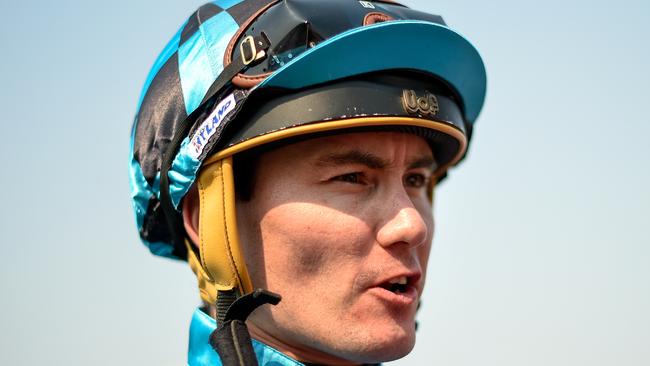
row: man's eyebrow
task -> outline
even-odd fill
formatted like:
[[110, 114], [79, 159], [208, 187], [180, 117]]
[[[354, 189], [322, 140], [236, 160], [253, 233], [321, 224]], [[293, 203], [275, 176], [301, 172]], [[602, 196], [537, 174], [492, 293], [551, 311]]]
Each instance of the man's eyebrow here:
[[[318, 158], [315, 165], [322, 166], [327, 166], [353, 164], [357, 164], [364, 165], [372, 169], [382, 169], [389, 165], [388, 161], [373, 154], [357, 150], [352, 150], [344, 152], [327, 154]], [[434, 171], [436, 167], [436, 161], [430, 156], [425, 156], [416, 159], [409, 163], [408, 168], [410, 169], [423, 168], [429, 168]]]
[[430, 156], [425, 156], [420, 158], [419, 158], [411, 162], [408, 166], [409, 169], [424, 168], [431, 168], [429, 169], [434, 170], [437, 168], [437, 164], [434, 158]]
[[351, 164], [357, 164], [364, 165], [372, 169], [380, 169], [384, 168], [388, 165], [387, 161], [373, 154], [356, 150], [352, 150], [344, 152], [327, 154], [318, 158], [315, 165], [322, 166], [329, 166]]

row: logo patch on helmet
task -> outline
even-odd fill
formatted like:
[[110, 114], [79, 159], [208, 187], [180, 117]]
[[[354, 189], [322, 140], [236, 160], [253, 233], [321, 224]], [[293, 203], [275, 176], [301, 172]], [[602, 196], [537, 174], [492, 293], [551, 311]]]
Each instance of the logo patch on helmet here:
[[414, 90], [403, 90], [402, 100], [405, 111], [410, 114], [414, 114], [436, 116], [439, 110], [439, 104], [436, 96], [426, 90], [424, 96], [418, 97]]
[[189, 150], [194, 158], [198, 158], [201, 154], [207, 143], [217, 130], [220, 124], [229, 113], [235, 109], [236, 103], [234, 94], [231, 94], [220, 102], [211, 114], [202, 123], [191, 138], [191, 147]]
[[359, 2], [364, 8], [375, 9], [375, 5], [368, 1], [359, 1]]

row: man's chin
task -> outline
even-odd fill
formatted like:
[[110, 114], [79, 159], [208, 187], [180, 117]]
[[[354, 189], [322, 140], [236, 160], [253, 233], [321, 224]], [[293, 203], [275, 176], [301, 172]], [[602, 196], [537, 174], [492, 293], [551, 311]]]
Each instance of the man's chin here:
[[295, 329], [280, 331], [269, 337], [266, 333], [252, 324], [250, 328], [253, 337], [301, 361], [319, 364], [344, 365], [351, 364], [370, 364], [387, 362], [402, 358], [411, 352], [415, 343], [415, 326], [414, 317], [405, 315], [399, 319], [395, 317], [383, 316], [368, 318], [361, 321], [355, 321], [351, 319], [336, 326], [325, 326], [321, 323], [313, 324], [315, 327], [300, 327]]
[[366, 342], [360, 342], [355, 345], [351, 344], [352, 349], [344, 350], [341, 356], [351, 361], [362, 363], [379, 363], [393, 361], [404, 357], [410, 353], [414, 347], [415, 343], [415, 333], [414, 329], [407, 329], [399, 328], [386, 332], [382, 332], [378, 329], [374, 331], [371, 329], [368, 333], [368, 338]]

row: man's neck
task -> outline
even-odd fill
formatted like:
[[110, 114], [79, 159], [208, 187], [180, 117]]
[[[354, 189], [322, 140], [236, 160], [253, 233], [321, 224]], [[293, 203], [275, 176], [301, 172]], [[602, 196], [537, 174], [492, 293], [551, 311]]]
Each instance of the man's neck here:
[[360, 364], [356, 363], [333, 356], [326, 353], [309, 348], [289, 344], [269, 334], [249, 321], [247, 324], [251, 337], [278, 350], [279, 351], [307, 365], [321, 365], [344, 366], [355, 366]]

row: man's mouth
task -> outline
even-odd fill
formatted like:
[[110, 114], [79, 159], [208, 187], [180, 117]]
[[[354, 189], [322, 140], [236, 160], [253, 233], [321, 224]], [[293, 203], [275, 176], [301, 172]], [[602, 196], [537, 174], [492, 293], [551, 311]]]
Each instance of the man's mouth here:
[[419, 272], [415, 272], [410, 274], [397, 275], [375, 285], [374, 293], [385, 301], [396, 306], [409, 306], [414, 303], [416, 303], [419, 297], [418, 284], [421, 276]]
[[380, 285], [380, 287], [397, 294], [407, 292], [408, 288], [408, 278], [405, 276], [401, 276], [390, 280]]

